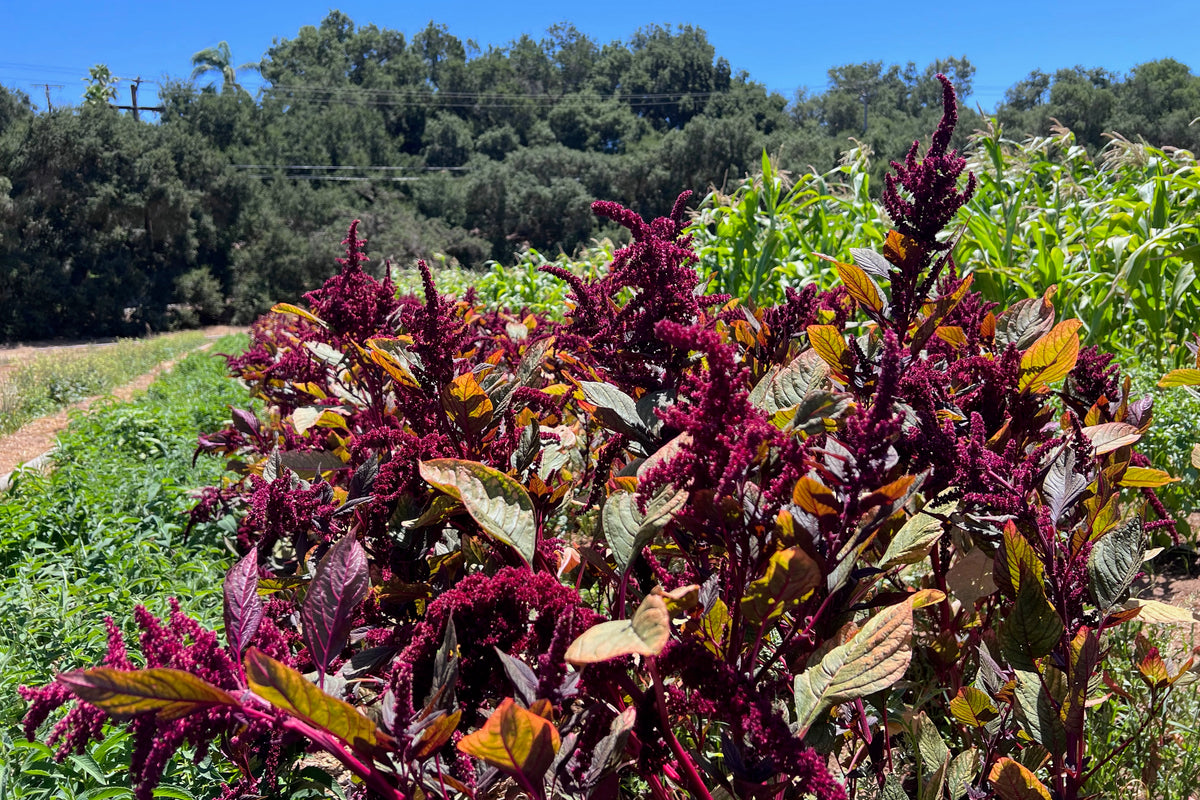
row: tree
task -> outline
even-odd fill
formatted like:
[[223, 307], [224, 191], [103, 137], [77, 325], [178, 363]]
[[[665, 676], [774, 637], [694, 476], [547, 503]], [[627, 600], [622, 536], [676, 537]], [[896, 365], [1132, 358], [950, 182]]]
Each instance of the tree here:
[[222, 86], [223, 90], [242, 90], [237, 81], [237, 74], [248, 71], [257, 71], [259, 66], [251, 61], [237, 67], [233, 67], [233, 61], [229, 46], [226, 41], [221, 41], [216, 46], [199, 51], [192, 56], [191, 61], [193, 69], [190, 77], [194, 80], [210, 72], [216, 72], [221, 75], [223, 82]]
[[83, 96], [84, 104], [91, 106], [106, 106], [116, 97], [116, 84], [119, 79], [114, 76], [105, 64], [97, 64], [89, 69], [89, 76], [83, 80], [89, 84], [85, 89]]

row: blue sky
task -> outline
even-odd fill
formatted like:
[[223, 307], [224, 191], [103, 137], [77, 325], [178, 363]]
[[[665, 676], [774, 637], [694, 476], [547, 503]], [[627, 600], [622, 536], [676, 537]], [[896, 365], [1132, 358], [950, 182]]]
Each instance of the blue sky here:
[[[624, 38], [646, 24], [693, 24], [704, 28], [719, 54], [769, 88], [790, 98], [797, 87], [822, 90], [829, 66], [870, 60], [923, 66], [938, 57], [966, 55], [977, 68], [972, 103], [991, 111], [1008, 87], [1037, 67], [1047, 71], [1079, 64], [1124, 72], [1143, 61], [1172, 56], [1200, 72], [1200, 0], [1159, 0], [1155, 3], [1016, 1], [988, 4], [960, 0], [939, 17], [934, 4], [902, 4], [875, 0], [771, 3], [746, 0], [716, 2], [664, 3], [606, 0], [586, 5], [538, 0], [522, 3], [480, 0], [453, 2], [355, 0], [334, 5], [310, 0], [184, 3], [178, 2], [46, 0], [37, 3], [0, 0], [0, 84], [26, 91], [42, 107], [46, 90], [34, 84], [52, 84], [50, 100], [57, 104], [79, 102], [88, 66], [105, 62], [116, 76], [152, 80], [189, 75], [191, 54], [227, 39], [237, 63], [259, 60], [276, 37], [290, 38], [304, 25], [317, 24], [331, 8], [339, 8], [359, 24], [373, 23], [412, 35], [431, 20], [446, 24], [459, 39], [502, 45], [525, 32], [538, 36], [555, 22], [568, 21], [601, 43]], [[138, 97], [143, 103], [154, 98], [151, 85]], [[253, 91], [258, 81], [250, 75], [243, 84]]]

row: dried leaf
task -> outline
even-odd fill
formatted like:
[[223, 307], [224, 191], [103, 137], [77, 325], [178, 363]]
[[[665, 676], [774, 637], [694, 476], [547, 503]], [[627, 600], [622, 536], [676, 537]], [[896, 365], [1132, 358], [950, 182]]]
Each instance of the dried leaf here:
[[1141, 438], [1141, 432], [1135, 427], [1127, 423], [1116, 422], [1084, 427], [1081, 431], [1089, 438], [1098, 455], [1103, 455], [1125, 446], [1134, 444]]

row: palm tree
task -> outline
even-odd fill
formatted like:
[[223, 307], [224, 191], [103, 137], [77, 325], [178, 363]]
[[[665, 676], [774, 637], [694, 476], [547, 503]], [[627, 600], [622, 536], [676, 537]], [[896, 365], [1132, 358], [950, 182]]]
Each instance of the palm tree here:
[[194, 68], [191, 75], [193, 80], [212, 71], [220, 73], [223, 79], [223, 89], [241, 89], [236, 77], [238, 73], [258, 70], [258, 65], [252, 62], [241, 65], [235, 68], [232, 64], [232, 58], [229, 46], [226, 41], [220, 41], [216, 47], [207, 48], [192, 55], [191, 62]]

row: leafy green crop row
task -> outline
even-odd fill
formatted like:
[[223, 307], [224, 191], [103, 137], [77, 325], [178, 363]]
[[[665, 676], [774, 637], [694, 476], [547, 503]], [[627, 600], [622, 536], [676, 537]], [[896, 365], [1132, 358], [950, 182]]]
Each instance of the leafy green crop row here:
[[140, 340], [119, 340], [115, 345], [84, 351], [56, 351], [37, 356], [32, 360], [15, 368], [11, 374], [0, 378], [0, 434], [14, 431], [26, 422], [88, 397], [107, 391], [142, 374], [154, 366], [200, 345], [205, 339], [203, 332], [193, 331]]
[[[161, 612], [165, 595], [176, 596], [185, 610], [211, 623], [229, 556], [217, 525], [197, 528], [186, 541], [182, 536], [187, 509], [192, 503], [187, 491], [217, 481], [221, 464], [205, 458], [190, 466], [198, 432], [217, 426], [232, 404], [245, 405], [245, 392], [226, 377], [224, 361], [209, 352], [189, 355], [132, 404], [106, 404], [88, 414], [77, 416], [61, 438], [54, 473], [21, 477], [13, 489], [0, 497], [0, 705], [0, 798], [128, 796], [128, 741], [123, 732], [58, 765], [43, 745], [23, 742], [16, 725], [26, 707], [15, 691], [19, 684], [43, 682], [47, 669], [88, 665], [105, 651], [105, 631], [98, 623], [106, 614], [128, 629], [134, 604], [148, 602], [152, 612]], [[183, 767], [167, 778], [167, 784], [213, 788], [218, 777], [211, 767]], [[217, 341], [213, 352], [240, 350], [246, 338], [228, 337]], [[123, 787], [110, 794], [103, 786]]]

